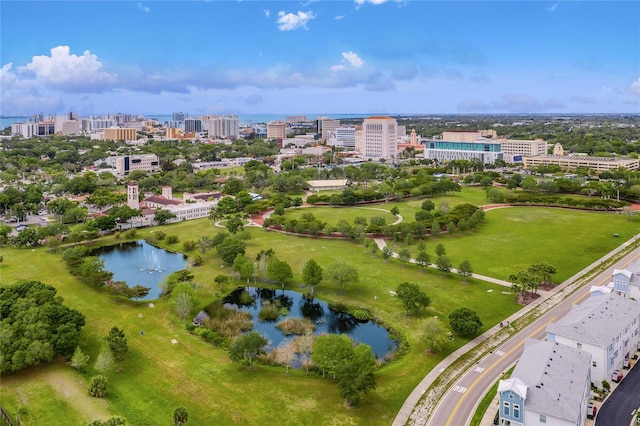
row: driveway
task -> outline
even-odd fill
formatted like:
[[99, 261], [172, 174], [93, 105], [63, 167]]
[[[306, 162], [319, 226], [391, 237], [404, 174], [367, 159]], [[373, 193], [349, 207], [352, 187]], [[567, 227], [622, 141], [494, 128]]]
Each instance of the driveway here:
[[630, 425], [632, 418], [632, 412], [640, 406], [640, 367], [636, 367], [634, 363], [633, 368], [629, 371], [611, 394], [602, 405], [596, 417], [595, 422], [595, 426], [613, 426]]

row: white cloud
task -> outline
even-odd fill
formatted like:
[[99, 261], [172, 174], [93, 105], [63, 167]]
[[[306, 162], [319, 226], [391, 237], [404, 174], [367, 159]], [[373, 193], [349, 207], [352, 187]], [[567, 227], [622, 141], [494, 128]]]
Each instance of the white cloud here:
[[299, 28], [303, 28], [307, 29], [306, 25], [310, 20], [315, 18], [315, 17], [312, 11], [306, 12], [298, 11], [297, 14], [291, 13], [285, 13], [283, 10], [277, 13], [279, 17], [277, 21], [278, 25], [278, 29], [282, 31], [287, 31], [294, 30]]
[[262, 12], [264, 12], [265, 17], [269, 17], [271, 13], [269, 9], [266, 9]]
[[71, 54], [69, 46], [58, 46], [51, 49], [51, 56], [33, 56], [31, 62], [17, 69], [21, 72], [32, 72], [38, 80], [51, 87], [63, 89], [72, 92], [102, 92], [117, 82], [117, 75], [101, 71], [102, 64], [95, 55], [86, 50], [82, 56]]
[[556, 3], [546, 8], [547, 11], [551, 12], [555, 12], [560, 4]]
[[360, 6], [367, 3], [369, 4], [378, 5], [386, 3], [389, 0], [355, 0], [355, 3], [359, 6]]
[[354, 52], [351, 51], [347, 52], [342, 52], [343, 59], [341, 64], [337, 64], [330, 67], [331, 71], [341, 71], [349, 69], [356, 69], [360, 68], [364, 65], [364, 61]]
[[141, 5], [143, 4], [139, 2], [137, 3], [138, 9], [139, 9], [146, 13], [148, 13], [152, 10], [147, 6]]
[[640, 95], [640, 78], [639, 78], [631, 84], [629, 88], [629, 92], [633, 94]]
[[346, 15], [337, 15], [339, 16], [335, 16], [334, 19], [335, 20], [341, 20], [346, 17], [344, 16]]

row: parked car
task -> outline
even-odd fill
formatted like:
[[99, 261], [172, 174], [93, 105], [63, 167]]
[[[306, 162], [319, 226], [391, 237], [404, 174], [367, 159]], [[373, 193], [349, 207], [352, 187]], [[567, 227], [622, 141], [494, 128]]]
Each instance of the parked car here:
[[594, 403], [593, 402], [589, 402], [587, 406], [587, 418], [591, 419], [595, 418], [595, 417], [597, 413], [597, 409]]
[[616, 369], [613, 373], [611, 379], [613, 382], [618, 383], [622, 380], [623, 376], [620, 370]]
[[623, 362], [623, 369], [629, 369], [630, 367], [630, 360], [627, 358], [625, 358]]

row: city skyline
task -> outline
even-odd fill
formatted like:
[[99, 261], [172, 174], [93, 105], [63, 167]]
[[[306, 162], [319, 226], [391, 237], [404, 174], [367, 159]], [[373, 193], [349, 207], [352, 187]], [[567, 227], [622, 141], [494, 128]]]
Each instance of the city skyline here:
[[2, 2], [1, 27], [1, 115], [30, 115], [40, 112], [61, 114], [70, 111], [85, 115], [117, 111], [142, 114], [186, 111], [192, 114], [290, 114], [323, 111], [339, 114], [399, 114], [640, 113], [640, 2], [545, 2], [474, 1], [428, 2], [401, 0], [364, 0], [332, 2], [312, 1], [301, 2], [285, 1], [138, 2], [134, 1]]

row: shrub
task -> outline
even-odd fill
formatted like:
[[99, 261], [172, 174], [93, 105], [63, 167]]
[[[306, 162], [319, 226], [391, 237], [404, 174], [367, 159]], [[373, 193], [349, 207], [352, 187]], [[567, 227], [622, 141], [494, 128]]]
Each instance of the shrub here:
[[277, 320], [280, 315], [280, 309], [277, 303], [272, 303], [268, 301], [264, 301], [261, 309], [258, 316], [260, 321], [273, 321]]
[[187, 252], [192, 251], [196, 249], [198, 245], [196, 241], [190, 240], [183, 242], [183, 250]]
[[229, 277], [226, 275], [219, 274], [214, 278], [214, 282], [218, 284], [224, 284], [228, 282], [229, 281]]
[[156, 238], [161, 241], [162, 240], [164, 240], [166, 236], [166, 233], [162, 231], [158, 231], [154, 233]]
[[136, 238], [137, 234], [137, 230], [133, 228], [130, 229], [124, 232], [124, 238], [128, 239], [132, 239]]
[[106, 377], [102, 375], [97, 375], [92, 378], [90, 384], [89, 390], [89, 394], [94, 397], [102, 398], [106, 395], [108, 388], [108, 381]]
[[166, 238], [167, 243], [172, 244], [174, 244], [178, 242], [179, 240], [178, 236], [174, 235], [171, 235]]
[[359, 320], [363, 321], [367, 321], [373, 318], [370, 312], [364, 309], [353, 309], [350, 313], [352, 316]]

